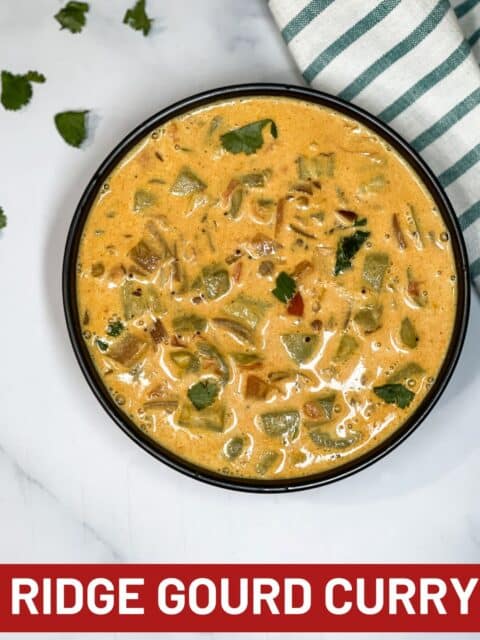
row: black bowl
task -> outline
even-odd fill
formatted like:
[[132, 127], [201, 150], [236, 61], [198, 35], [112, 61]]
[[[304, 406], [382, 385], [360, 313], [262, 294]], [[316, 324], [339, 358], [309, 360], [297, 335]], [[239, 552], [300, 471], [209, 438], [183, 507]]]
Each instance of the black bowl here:
[[[274, 493], [312, 488], [344, 478], [357, 472], [383, 457], [407, 438], [423, 421], [440, 398], [455, 368], [463, 345], [469, 314], [470, 294], [467, 257], [463, 237], [451, 204], [439, 183], [429, 168], [411, 147], [397, 133], [365, 111], [333, 96], [310, 89], [287, 85], [262, 83], [241, 85], [214, 89], [182, 100], [164, 109], [141, 124], [116, 146], [94, 174], [76, 209], [67, 238], [63, 267], [63, 297], [67, 326], [76, 357], [90, 387], [103, 407], [120, 428], [146, 451], [169, 466], [193, 478], [221, 487], [251, 492]], [[90, 209], [99, 191], [116, 165], [140, 140], [167, 121], [195, 108], [218, 101], [249, 96], [289, 97], [329, 107], [362, 123], [385, 139], [409, 164], [425, 184], [442, 215], [450, 235], [456, 264], [458, 293], [456, 315], [451, 341], [444, 361], [435, 382], [418, 408], [393, 434], [367, 453], [334, 469], [295, 479], [263, 480], [225, 476], [195, 465], [181, 458], [152, 440], [133, 423], [112, 400], [90, 357], [82, 335], [76, 296], [76, 263], [83, 228]]]

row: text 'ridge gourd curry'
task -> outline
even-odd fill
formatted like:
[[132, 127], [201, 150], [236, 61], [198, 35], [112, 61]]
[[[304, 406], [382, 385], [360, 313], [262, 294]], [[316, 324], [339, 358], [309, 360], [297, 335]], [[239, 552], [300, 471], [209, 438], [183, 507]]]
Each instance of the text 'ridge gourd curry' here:
[[456, 306], [456, 273], [449, 235], [433, 200], [415, 173], [384, 140], [357, 122], [330, 109], [289, 98], [253, 97], [214, 103], [171, 120], [144, 139], [114, 169], [87, 217], [79, 251], [77, 297], [84, 338], [98, 371], [114, 401], [153, 440], [184, 459], [221, 474], [261, 479], [290, 478], [323, 472], [348, 462], [377, 446], [402, 425], [422, 401], [440, 369], [450, 341]]

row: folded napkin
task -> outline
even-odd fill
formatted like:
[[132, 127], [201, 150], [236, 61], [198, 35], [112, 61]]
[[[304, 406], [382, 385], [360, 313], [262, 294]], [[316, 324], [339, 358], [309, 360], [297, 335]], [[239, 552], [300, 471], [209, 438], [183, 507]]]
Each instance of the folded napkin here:
[[458, 216], [468, 249], [472, 278], [480, 292], [480, 73], [478, 62], [480, 55], [480, 0], [269, 0], [269, 6], [285, 40], [306, 81], [315, 88], [331, 93], [359, 105], [377, 116], [401, 134], [424, 158], [436, 174], [451, 200]]

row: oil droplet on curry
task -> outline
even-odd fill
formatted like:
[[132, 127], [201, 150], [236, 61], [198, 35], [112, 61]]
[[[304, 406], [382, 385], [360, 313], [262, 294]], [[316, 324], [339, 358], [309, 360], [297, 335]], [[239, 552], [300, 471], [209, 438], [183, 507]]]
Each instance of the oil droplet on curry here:
[[268, 479], [304, 476], [340, 466], [374, 448], [404, 423], [423, 399], [441, 367], [450, 339], [456, 304], [455, 267], [447, 229], [429, 193], [414, 172], [382, 139], [355, 121], [331, 110], [288, 98], [254, 97], [213, 104], [178, 117], [149, 135], [119, 163], [100, 192], [85, 224], [79, 255], [77, 292], [84, 336], [92, 358], [114, 401], [149, 437], [182, 458], [225, 475]]

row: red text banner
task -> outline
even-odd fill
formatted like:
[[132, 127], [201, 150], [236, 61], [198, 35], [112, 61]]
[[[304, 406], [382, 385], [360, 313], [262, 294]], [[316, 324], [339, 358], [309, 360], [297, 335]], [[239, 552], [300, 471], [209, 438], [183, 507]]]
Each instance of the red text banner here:
[[315, 632], [326, 631], [349, 632], [480, 632], [480, 565], [165, 565], [0, 565], [0, 632], [255, 632]]

